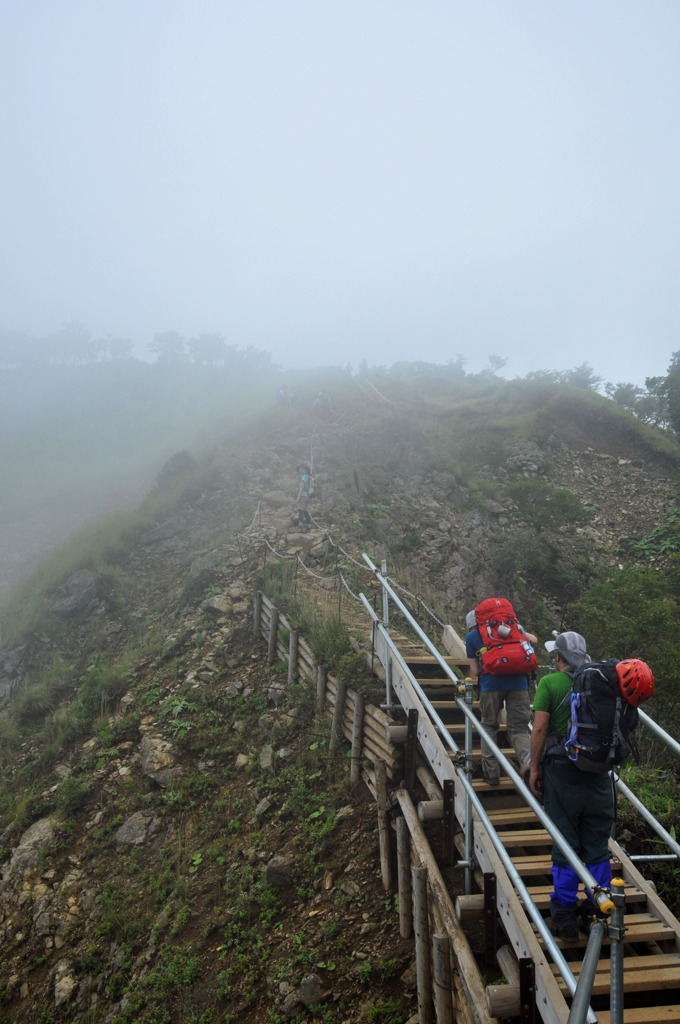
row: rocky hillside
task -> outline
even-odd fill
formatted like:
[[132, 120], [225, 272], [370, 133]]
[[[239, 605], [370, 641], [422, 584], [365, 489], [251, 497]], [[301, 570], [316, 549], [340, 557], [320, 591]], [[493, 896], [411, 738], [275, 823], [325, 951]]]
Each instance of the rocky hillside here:
[[[374, 808], [363, 790], [349, 792], [345, 757], [328, 757], [328, 724], [314, 719], [313, 696], [302, 686], [289, 693], [279, 666], [267, 666], [264, 644], [251, 633], [251, 599], [257, 586], [293, 587], [355, 620], [358, 607], [351, 594], [372, 586], [360, 556], [383, 557], [437, 631], [437, 620], [459, 623], [475, 600], [501, 589], [543, 627], [558, 625], [565, 594], [630, 554], [630, 541], [646, 537], [674, 506], [677, 456], [597, 399], [575, 409], [554, 389], [497, 393], [490, 422], [490, 396], [474, 392], [453, 402], [438, 394], [372, 390], [352, 380], [337, 386], [335, 421], [322, 425], [301, 405], [274, 410], [246, 435], [222, 438], [198, 468], [180, 463], [171, 489], [117, 535], [103, 534], [98, 556], [89, 542], [71, 546], [68, 572], [44, 574], [39, 617], [23, 633], [11, 635], [12, 616], [5, 611], [5, 648], [0, 654], [2, 791], [1, 978], [0, 1020], [72, 1022], [320, 1022], [405, 1021], [415, 1012], [412, 949], [400, 937], [393, 899], [381, 890]], [[301, 533], [294, 524], [295, 464], [312, 461], [319, 488], [311, 531]], [[378, 702], [381, 691], [359, 657], [338, 641], [338, 670]], [[14, 615], [36, 600], [29, 589], [14, 601]]]

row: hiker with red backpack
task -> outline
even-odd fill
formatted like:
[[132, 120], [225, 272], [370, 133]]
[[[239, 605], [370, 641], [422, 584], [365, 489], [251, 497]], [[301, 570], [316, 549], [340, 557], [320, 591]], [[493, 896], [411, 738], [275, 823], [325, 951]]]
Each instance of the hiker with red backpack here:
[[[609, 771], [629, 754], [628, 736], [637, 723], [637, 706], [653, 693], [654, 680], [650, 667], [638, 659], [592, 663], [583, 636], [567, 630], [544, 644], [552, 658], [554, 670], [540, 679], [533, 702], [534, 720], [531, 741], [530, 788], [539, 799], [543, 798], [546, 812], [602, 889], [611, 885], [609, 841], [616, 820], [613, 781]], [[577, 941], [580, 928], [587, 931], [597, 908], [590, 898], [578, 900], [579, 878], [556, 844], [552, 851], [552, 873], [554, 890], [550, 897], [551, 931], [565, 941]]]
[[[499, 714], [504, 706], [506, 713], [506, 728], [517, 758], [519, 771], [524, 776], [528, 773], [530, 744], [528, 728], [530, 717], [530, 704], [528, 692], [529, 674], [537, 667], [537, 659], [532, 646], [538, 639], [518, 624], [511, 601], [501, 598], [490, 598], [480, 603], [467, 617], [466, 651], [471, 677], [479, 679], [481, 724], [493, 742], [497, 742]], [[482, 775], [492, 787], [500, 784], [499, 760], [482, 740]]]

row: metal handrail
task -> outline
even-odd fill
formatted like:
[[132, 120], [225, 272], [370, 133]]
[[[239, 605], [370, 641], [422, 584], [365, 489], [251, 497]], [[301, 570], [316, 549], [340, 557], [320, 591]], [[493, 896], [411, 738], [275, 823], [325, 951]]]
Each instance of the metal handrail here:
[[680, 757], [680, 743], [660, 726], [645, 712], [638, 709], [639, 720], [647, 728], [666, 746], [675, 753], [676, 756]]
[[[493, 752], [507, 773], [519, 787], [519, 791], [525, 801], [532, 809], [581, 881], [589, 891], [596, 904], [609, 903], [609, 895], [604, 893], [596, 880], [587, 868], [576, 855], [565, 838], [524, 783], [512, 764], [488, 735], [474, 714], [463, 700], [458, 699], [456, 703]], [[372, 570], [379, 576], [382, 585], [436, 658], [449, 679], [458, 686], [460, 679], [452, 673], [450, 667], [426, 635], [420, 628], [387, 581], [384, 575], [378, 571], [365, 553], [363, 558]], [[408, 673], [431, 718], [443, 732], [443, 736], [457, 753], [458, 748], [446, 731], [446, 727], [434, 710], [430, 708], [428, 699], [406, 666], [388, 634], [384, 636]], [[364, 595], [360, 595], [366, 605], [368, 603]]]
[[[502, 842], [466, 772], [453, 765], [465, 791], [467, 799], [474, 808], [481, 823], [487, 832], [512, 884], [517, 891], [530, 917], [537, 929], [570, 994], [574, 995], [577, 989], [577, 981], [546, 923]], [[468, 722], [480, 733], [518, 787], [525, 800], [531, 803], [554, 841], [560, 846], [593, 898], [604, 900], [608, 898], [599, 888], [595, 879], [577, 857], [562, 835], [527, 789], [522, 779], [494, 741], [490, 738], [473, 713], [462, 699], [455, 701], [464, 713]], [[403, 657], [364, 594], [360, 592], [359, 597], [372, 618], [375, 628], [381, 633], [392, 656], [409, 679], [431, 721], [438, 727], [442, 740], [457, 754], [460, 749], [448, 732], [442, 720], [430, 703], [420, 685], [410, 671]], [[589, 1007], [585, 1020], [590, 1024], [597, 1024], [597, 1017]], [[454, 683], [460, 683], [442, 658], [442, 665]], [[472, 833], [469, 824], [466, 828], [466, 838]]]
[[620, 778], [616, 778], [616, 789], [632, 804], [635, 809], [673, 852], [673, 855], [655, 855], [631, 857], [632, 860], [659, 860], [659, 858], [676, 860], [680, 860], [680, 845], [676, 840], [661, 824], [648, 809]]

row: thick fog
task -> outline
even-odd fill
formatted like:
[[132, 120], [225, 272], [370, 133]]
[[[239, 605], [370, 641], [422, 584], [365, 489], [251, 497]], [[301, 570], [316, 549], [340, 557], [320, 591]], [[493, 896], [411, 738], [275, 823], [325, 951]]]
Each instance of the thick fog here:
[[505, 376], [588, 363], [607, 380], [634, 380], [665, 372], [672, 352], [680, 348], [678, 298], [680, 179], [678, 137], [680, 6], [673, 0], [574, 0], [568, 4], [533, 0], [343, 0], [96, 0], [30, 0], [4, 4], [0, 20], [2, 164], [0, 328], [43, 335], [77, 319], [95, 335], [130, 339], [141, 357], [157, 331], [220, 332], [233, 344], [264, 349], [285, 367], [420, 359], [442, 362], [463, 353], [472, 372], [485, 366], [491, 353], [507, 357]]

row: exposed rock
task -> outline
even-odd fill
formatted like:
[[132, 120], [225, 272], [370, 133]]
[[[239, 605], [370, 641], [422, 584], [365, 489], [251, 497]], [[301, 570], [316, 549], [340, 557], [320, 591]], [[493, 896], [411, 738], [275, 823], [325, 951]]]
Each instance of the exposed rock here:
[[145, 532], [140, 537], [140, 541], [143, 545], [148, 544], [154, 544], [169, 539], [178, 533], [182, 525], [181, 521], [177, 518], [171, 518]]
[[85, 618], [97, 611], [99, 606], [95, 576], [88, 570], [80, 570], [72, 575], [63, 585], [56, 590], [49, 609], [54, 614], [64, 617]]
[[294, 855], [290, 854], [276, 855], [267, 863], [266, 868], [265, 875], [267, 883], [277, 889], [283, 890], [292, 887], [293, 883], [293, 871], [296, 863]]
[[115, 839], [117, 843], [124, 845], [140, 845], [146, 841], [151, 821], [151, 816], [141, 811], [139, 811], [130, 816], [120, 827], [115, 834]]
[[201, 610], [206, 611], [215, 611], [227, 615], [231, 614], [233, 610], [233, 601], [228, 595], [215, 595], [204, 600], [200, 606]]
[[177, 752], [173, 744], [163, 738], [146, 733], [142, 738], [140, 745], [140, 754], [142, 769], [145, 774], [164, 788], [168, 786], [182, 776], [182, 769], [177, 764]]
[[266, 797], [260, 800], [255, 809], [255, 818], [259, 820], [272, 808], [272, 802]]
[[299, 993], [300, 1001], [308, 1008], [320, 1002], [322, 989], [321, 980], [318, 975], [312, 974], [302, 980], [299, 987]]
[[260, 750], [259, 759], [260, 767], [266, 770], [271, 769], [273, 762], [273, 748], [271, 744], [267, 744]]
[[56, 969], [54, 989], [55, 1005], [59, 1006], [68, 1001], [71, 997], [76, 987], [77, 983], [76, 979], [69, 965], [64, 960], [58, 964]]
[[12, 876], [24, 874], [28, 870], [37, 866], [39, 859], [40, 849], [53, 838], [57, 826], [48, 818], [43, 818], [33, 824], [25, 831], [13, 853], [9, 863], [3, 867], [3, 884]]

